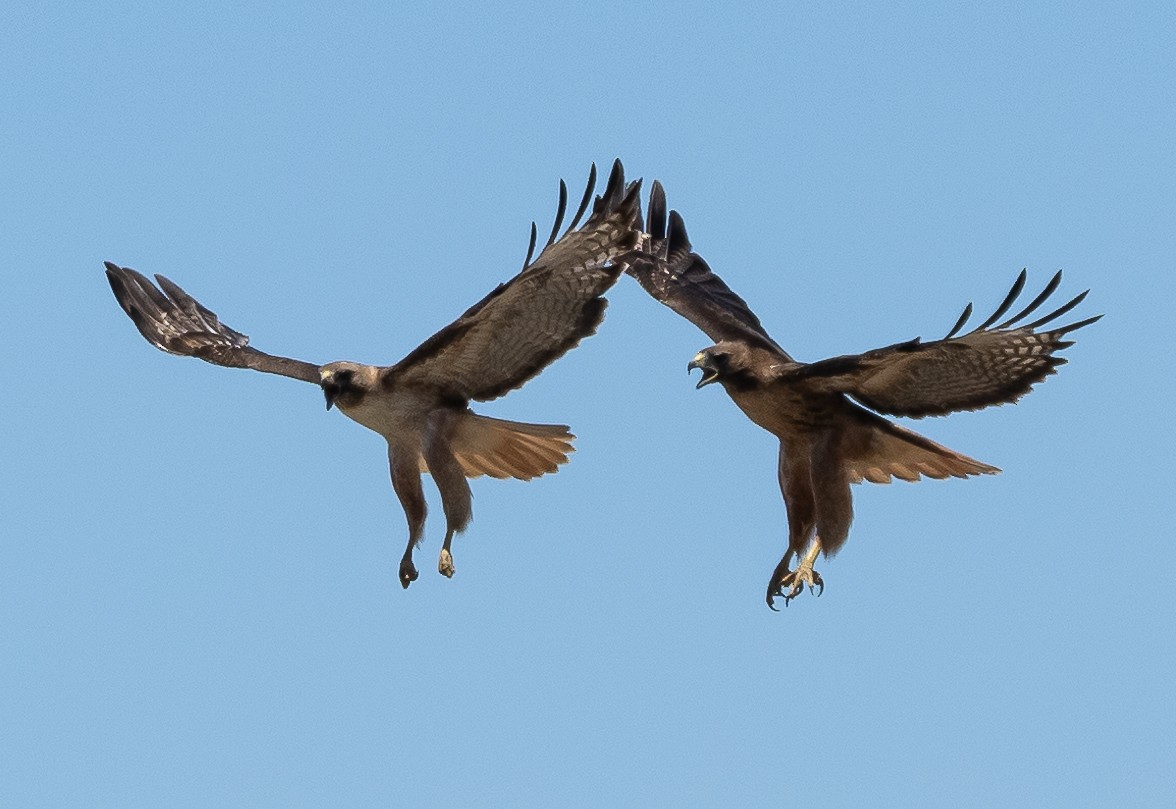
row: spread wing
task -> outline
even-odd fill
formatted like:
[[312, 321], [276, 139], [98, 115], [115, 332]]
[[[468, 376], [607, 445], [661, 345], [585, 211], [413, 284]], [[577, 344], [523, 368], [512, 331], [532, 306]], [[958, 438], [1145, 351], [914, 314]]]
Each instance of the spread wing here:
[[796, 373], [817, 390], [846, 393], [877, 412], [900, 416], [920, 417], [981, 408], [1015, 401], [1067, 360], [1056, 353], [1073, 344], [1065, 336], [1100, 319], [1101, 315], [1065, 325], [1040, 330], [1074, 308], [1088, 295], [1085, 291], [1060, 307], [1030, 323], [1020, 323], [1041, 306], [1059, 286], [1062, 273], [1058, 271], [1043, 291], [1017, 314], [1000, 323], [996, 323], [1010, 309], [1024, 288], [1026, 274], [1023, 269], [1007, 296], [994, 313], [971, 332], [956, 336], [973, 313], [970, 303], [946, 338], [924, 343], [917, 339], [857, 355], [833, 358], [802, 367]]
[[681, 216], [675, 211], [669, 211], [667, 228], [666, 198], [660, 182], [654, 181], [650, 193], [647, 222], [650, 238], [644, 251], [626, 259], [629, 265], [626, 271], [635, 278], [650, 295], [696, 325], [714, 341], [735, 340], [775, 352], [785, 359], [791, 359], [769, 335], [744, 300], [727, 286], [724, 281], [712, 272], [704, 259], [694, 252]]
[[166, 352], [179, 355], [197, 357], [211, 363], [228, 367], [246, 368], [285, 376], [317, 384], [319, 380], [319, 366], [309, 363], [264, 353], [249, 346], [247, 336], [221, 323], [216, 314], [207, 309], [177, 285], [161, 275], [155, 275], [159, 288], [138, 271], [106, 262], [106, 275], [116, 299], [144, 337], [153, 345]]
[[604, 193], [594, 201], [591, 213], [582, 226], [576, 228], [592, 197], [596, 178], [594, 165], [580, 207], [564, 234], [557, 239], [567, 204], [566, 186], [561, 182], [559, 207], [550, 236], [541, 253], [532, 261], [536, 231], [532, 224], [531, 245], [522, 271], [508, 282], [501, 284], [456, 320], [384, 372], [384, 384], [429, 387], [449, 396], [486, 401], [519, 387], [596, 330], [608, 302], [600, 296], [615, 283], [623, 267], [617, 258], [636, 249], [640, 238], [639, 180], [626, 185], [620, 160], [615, 161]]

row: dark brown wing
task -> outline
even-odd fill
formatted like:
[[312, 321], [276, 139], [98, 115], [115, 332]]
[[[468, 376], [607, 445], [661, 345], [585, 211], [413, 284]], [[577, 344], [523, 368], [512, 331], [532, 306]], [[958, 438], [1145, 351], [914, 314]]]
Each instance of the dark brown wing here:
[[431, 388], [453, 397], [486, 401], [519, 387], [596, 330], [608, 303], [600, 296], [615, 283], [623, 267], [616, 259], [636, 248], [640, 239], [639, 180], [625, 185], [623, 166], [615, 161], [604, 194], [596, 199], [591, 214], [581, 227], [576, 227], [591, 198], [595, 182], [594, 166], [580, 209], [563, 236], [557, 239], [566, 205], [566, 188], [561, 181], [560, 207], [549, 240], [537, 258], [531, 263], [536, 228], [532, 227], [532, 249], [521, 273], [500, 286], [386, 372], [385, 384]]
[[917, 339], [857, 355], [838, 357], [807, 365], [796, 372], [817, 390], [843, 392], [878, 412], [900, 416], [920, 417], [981, 408], [1015, 401], [1067, 360], [1054, 354], [1073, 344], [1063, 337], [1098, 320], [1102, 315], [1042, 331], [1037, 330], [1070, 311], [1086, 297], [1087, 290], [1052, 312], [1030, 323], [1020, 324], [1052, 295], [1062, 280], [1060, 270], [1034, 300], [1014, 316], [993, 326], [1011, 307], [1024, 287], [1026, 275], [1024, 269], [1003, 302], [987, 320], [967, 334], [956, 336], [971, 315], [971, 303], [945, 339], [924, 343]]
[[682, 218], [675, 210], [668, 213], [668, 227], [664, 188], [655, 180], [651, 187], [646, 226], [651, 236], [644, 251], [626, 259], [628, 266], [626, 271], [635, 278], [650, 295], [696, 325], [714, 341], [736, 340], [776, 352], [784, 359], [791, 359], [769, 335], [744, 300], [726, 285], [693, 250]]
[[317, 384], [319, 380], [319, 369], [317, 365], [264, 353], [248, 346], [249, 337], [221, 323], [217, 316], [165, 277], [156, 274], [159, 288], [143, 275], [132, 269], [105, 262], [107, 277], [116, 299], [144, 337], [157, 348], [172, 354], [196, 357], [217, 365], [251, 369], [285, 376]]

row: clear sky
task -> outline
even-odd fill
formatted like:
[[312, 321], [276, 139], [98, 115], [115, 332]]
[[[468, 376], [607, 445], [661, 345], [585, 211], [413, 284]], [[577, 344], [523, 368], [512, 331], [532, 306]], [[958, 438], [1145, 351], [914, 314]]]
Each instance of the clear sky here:
[[[0, 237], [7, 266], [0, 309], [5, 378], [0, 595], [0, 806], [407, 806], [1172, 806], [1176, 750], [1172, 496], [1172, 309], [1176, 294], [1176, 15], [1171, 4], [906, 3], [837, 10], [826, 4], [445, 4], [16, 4], [0, 10]], [[933, 439], [1005, 470], [993, 478], [855, 487], [857, 518], [843, 553], [818, 565], [828, 588], [773, 614], [762, 595], [786, 538], [772, 437], [747, 421], [717, 386], [696, 391], [685, 364], [709, 340], [625, 278], [616, 286], [602, 330], [520, 391], [477, 409], [492, 416], [571, 425], [579, 440], [571, 465], [533, 482], [475, 480], [475, 522], [455, 544], [456, 578], [434, 572], [443, 526], [434, 487], [419, 582], [402, 592], [395, 575], [406, 532], [379, 438], [331, 411], [313, 386], [163, 355], [144, 342], [115, 303], [102, 272], [103, 259], [170, 276], [264, 350], [315, 361], [394, 362], [520, 267], [532, 218], [549, 224], [560, 176], [578, 193], [590, 163], [620, 157], [631, 175], [662, 179], [696, 246], [792, 354], [807, 361], [948, 331], [966, 301], [990, 310], [1025, 266], [1033, 293], [1062, 267], [1065, 294], [1093, 289], [1076, 317], [1106, 313], [1067, 353], [1070, 363], [1020, 404], [913, 425]]]

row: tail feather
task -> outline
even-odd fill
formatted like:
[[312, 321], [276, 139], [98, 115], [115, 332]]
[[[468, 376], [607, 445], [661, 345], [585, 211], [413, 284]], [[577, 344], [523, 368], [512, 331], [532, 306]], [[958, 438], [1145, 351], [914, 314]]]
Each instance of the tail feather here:
[[952, 477], [964, 478], [975, 475], [1000, 473], [1000, 469], [951, 450], [921, 435], [868, 412], [862, 411], [858, 420], [850, 429], [845, 446], [848, 474], [851, 482], [890, 483], [894, 477], [910, 482], [918, 481], [921, 476], [937, 479]]
[[500, 479], [511, 478], [526, 480], [557, 471], [559, 466], [568, 462], [574, 436], [565, 425], [532, 424], [498, 419], [467, 412], [458, 422], [451, 437], [451, 446], [466, 476], [472, 478], [486, 475]]

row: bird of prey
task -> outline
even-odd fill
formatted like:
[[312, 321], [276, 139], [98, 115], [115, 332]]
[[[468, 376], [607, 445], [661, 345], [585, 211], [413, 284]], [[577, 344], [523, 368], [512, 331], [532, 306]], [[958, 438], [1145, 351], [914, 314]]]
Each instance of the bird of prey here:
[[789, 533], [787, 549], [768, 582], [766, 601], [774, 610], [774, 598], [783, 597], [786, 605], [805, 588], [823, 590], [823, 579], [812, 567], [821, 552], [833, 556], [845, 543], [853, 516], [850, 483], [889, 483], [893, 476], [908, 481], [998, 473], [997, 468], [962, 455], [878, 415], [921, 417], [1014, 402], [1066, 361], [1054, 354], [1072, 344], [1065, 336], [1099, 319], [1102, 315], [1061, 326], [1049, 325], [1083, 301], [1086, 291], [1034, 322], [1022, 322], [1049, 298], [1061, 282], [1060, 270], [1035, 299], [1014, 315], [998, 323], [1021, 294], [1026, 277], [1024, 269], [997, 310], [974, 330], [961, 333], [973, 310], [970, 303], [946, 338], [925, 342], [915, 339], [866, 352], [810, 363], [796, 361], [770, 337], [748, 305], [723, 282], [693, 250], [680, 214], [672, 210], [667, 218], [664, 189], [655, 181], [650, 191], [646, 244], [626, 269], [655, 298], [702, 329], [716, 343], [698, 353], [687, 367], [703, 371], [698, 388], [718, 381], [747, 417], [779, 438], [778, 480], [786, 507]]
[[399, 569], [399, 581], [406, 589], [418, 576], [412, 553], [422, 539], [427, 514], [420, 473], [430, 472], [440, 491], [447, 526], [437, 569], [448, 578], [454, 574], [451, 540], [472, 520], [471, 492], [466, 478], [484, 475], [525, 480], [556, 471], [568, 458], [574, 437], [567, 426], [513, 422], [477, 415], [469, 409], [469, 401], [491, 401], [522, 385], [598, 329], [608, 302], [601, 296], [615, 283], [624, 266], [617, 259], [637, 247], [640, 239], [640, 180], [626, 184], [620, 160], [615, 161], [603, 195], [595, 198], [589, 217], [578, 227], [595, 190], [596, 169], [594, 164], [579, 208], [563, 235], [558, 235], [567, 209], [567, 186], [560, 181], [558, 212], [547, 243], [533, 261], [537, 230], [532, 222], [530, 246], [520, 274], [496, 288], [396, 364], [382, 367], [343, 361], [319, 365], [264, 353], [248, 345], [248, 337], [220, 322], [217, 316], [164, 276], [155, 275], [158, 286], [133, 269], [106, 263], [106, 275], [119, 303], [149, 343], [168, 353], [197, 357], [213, 364], [278, 374], [321, 386], [328, 410], [335, 406], [346, 416], [386, 438], [392, 485], [408, 521], [408, 541]]

